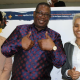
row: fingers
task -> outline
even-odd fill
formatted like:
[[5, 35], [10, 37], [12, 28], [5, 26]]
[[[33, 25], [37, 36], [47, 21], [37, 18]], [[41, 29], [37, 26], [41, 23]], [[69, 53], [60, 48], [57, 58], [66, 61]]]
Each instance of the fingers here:
[[22, 43], [21, 41], [22, 45], [22, 46], [24, 50], [28, 50], [33, 47], [34, 43], [31, 39], [28, 38], [31, 36], [31, 32], [30, 31], [27, 35], [22, 38]]
[[74, 67], [71, 69], [75, 71], [76, 69], [76, 67]]
[[46, 38], [48, 38], [48, 34], [47, 30], [45, 34]]
[[27, 50], [31, 49], [33, 47], [34, 43], [32, 40], [31, 43], [29, 46]]
[[27, 36], [29, 38], [31, 35], [31, 31], [30, 31]]
[[38, 44], [41, 49], [41, 40], [38, 40]]
[[47, 39], [51, 37], [49, 36], [47, 30], [45, 34], [46, 38]]
[[72, 70], [72, 79], [75, 80], [79, 78], [80, 74], [80, 72], [78, 71], [76, 71], [76, 67], [73, 67]]
[[74, 80], [78, 79], [80, 77], [78, 76], [80, 75], [76, 74], [71, 78]]
[[38, 40], [38, 44], [41, 50], [44, 50], [42, 43], [42, 40]]

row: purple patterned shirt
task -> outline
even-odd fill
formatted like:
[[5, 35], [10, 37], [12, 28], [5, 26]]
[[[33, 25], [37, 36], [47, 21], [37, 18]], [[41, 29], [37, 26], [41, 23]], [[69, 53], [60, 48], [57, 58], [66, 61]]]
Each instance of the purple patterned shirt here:
[[[63, 63], [64, 64], [66, 60], [66, 58], [62, 44], [60, 34], [59, 34], [56, 32], [52, 30], [47, 27], [44, 29], [40, 31], [39, 31], [36, 29], [34, 24], [29, 24], [31, 25], [23, 25], [17, 26], [17, 27], [6, 40], [3, 44], [2, 47], [2, 52], [6, 57], [10, 57], [10, 56], [14, 55], [14, 61], [12, 71], [12, 79], [10, 80], [51, 80], [50, 73], [53, 67], [54, 66], [59, 67], [57, 68], [62, 67]], [[38, 44], [38, 40], [40, 39], [44, 39], [46, 38], [45, 35], [46, 31], [48, 31], [48, 34], [52, 39], [57, 47], [57, 50], [55, 51], [43, 51], [39, 48]], [[21, 43], [21, 39], [29, 33], [31, 30], [31, 34], [30, 39], [35, 43], [33, 47], [29, 50], [23, 50], [22, 47]]]

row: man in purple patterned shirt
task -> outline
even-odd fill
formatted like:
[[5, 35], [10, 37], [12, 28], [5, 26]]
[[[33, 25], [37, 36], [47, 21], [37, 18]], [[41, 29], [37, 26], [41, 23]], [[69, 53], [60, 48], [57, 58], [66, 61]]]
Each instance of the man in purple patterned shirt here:
[[58, 68], [62, 67], [66, 60], [66, 55], [65, 55], [61, 39], [60, 34], [51, 29], [47, 27], [48, 21], [49, 23], [50, 13], [50, 7], [47, 3], [43, 2], [38, 4], [35, 11], [34, 12], [34, 23], [29, 25], [28, 24], [24, 25], [17, 26], [17, 27], [6, 40], [3, 44], [2, 47], [2, 54], [6, 56], [6, 57], [10, 57], [10, 56], [14, 55], [14, 61], [12, 71], [12, 79], [10, 80], [51, 80], [50, 73], [53, 67], [54, 66]]

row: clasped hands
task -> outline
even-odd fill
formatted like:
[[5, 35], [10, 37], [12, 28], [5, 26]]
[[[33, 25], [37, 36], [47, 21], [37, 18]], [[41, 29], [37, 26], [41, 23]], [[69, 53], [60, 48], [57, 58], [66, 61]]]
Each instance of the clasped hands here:
[[[53, 46], [55, 46], [55, 44], [51, 38], [48, 34], [47, 30], [45, 34], [46, 38], [47, 39], [44, 39], [38, 40], [38, 44], [41, 50], [45, 50], [50, 51], [52, 50]], [[28, 50], [32, 48], [34, 46], [34, 42], [29, 38], [31, 36], [31, 32], [30, 32], [25, 36], [23, 37], [21, 42], [22, 46], [22, 47], [24, 50]]]
[[75, 80], [79, 78], [80, 74], [80, 72], [78, 71], [76, 71], [76, 67], [75, 67], [70, 70], [68, 70], [68, 75], [73, 79], [71, 80]]

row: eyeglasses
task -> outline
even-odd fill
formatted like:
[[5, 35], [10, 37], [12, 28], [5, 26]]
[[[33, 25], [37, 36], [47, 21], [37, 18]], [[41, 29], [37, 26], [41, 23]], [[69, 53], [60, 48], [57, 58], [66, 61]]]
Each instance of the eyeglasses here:
[[45, 18], [49, 18], [51, 15], [46, 13], [46, 14], [41, 12], [37, 12], [36, 10], [36, 12], [40, 18], [41, 17], [44, 15]]

